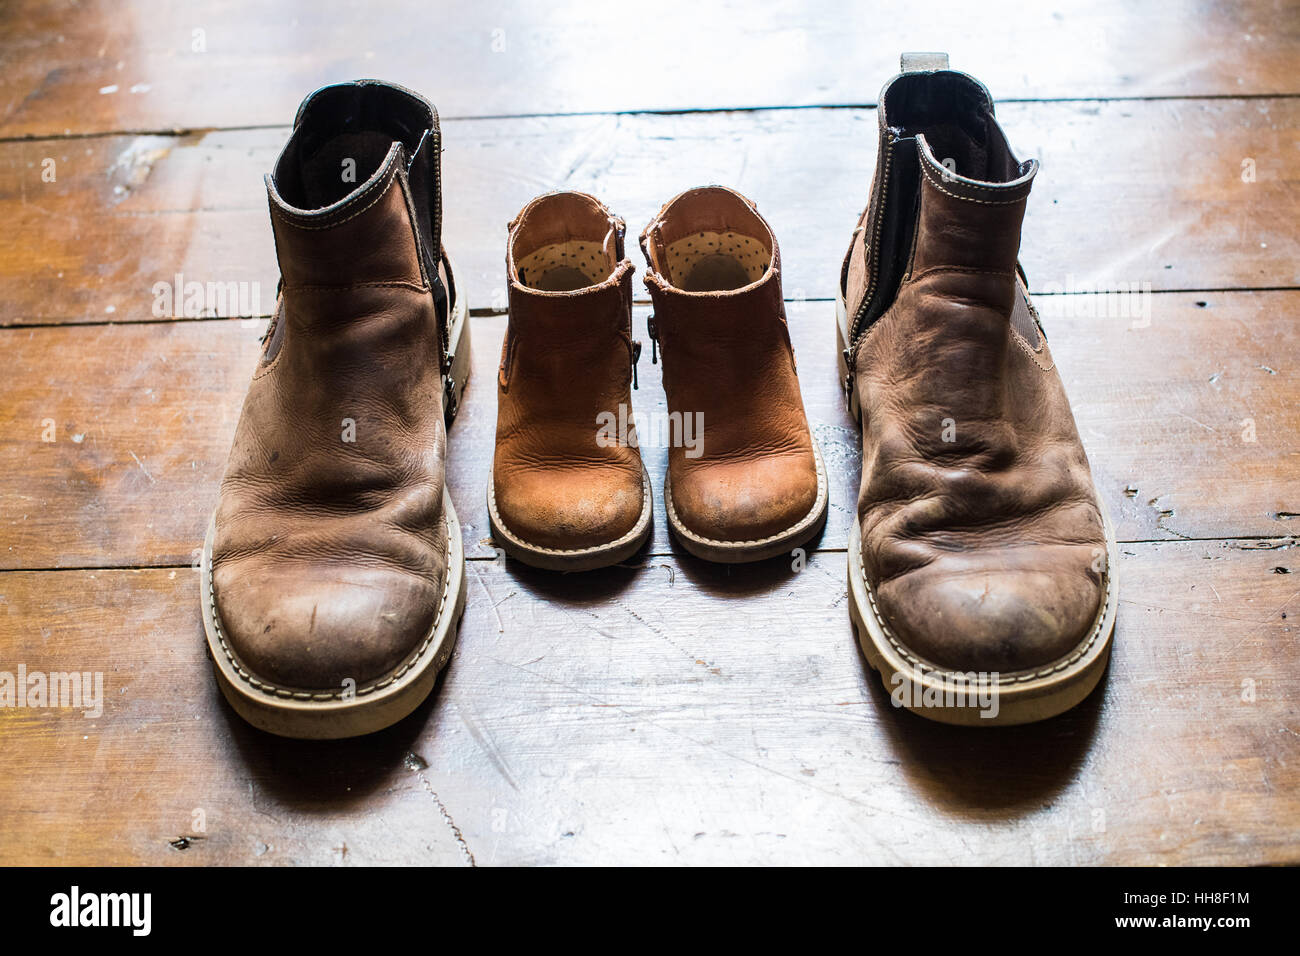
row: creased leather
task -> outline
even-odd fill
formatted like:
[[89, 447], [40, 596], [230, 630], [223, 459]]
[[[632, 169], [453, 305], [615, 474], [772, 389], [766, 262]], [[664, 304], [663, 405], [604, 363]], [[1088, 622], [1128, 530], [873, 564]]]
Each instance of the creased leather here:
[[1104, 599], [1105, 535], [1089, 467], [1062, 384], [1041, 339], [1027, 341], [1012, 328], [1012, 313], [1029, 309], [1016, 275], [1021, 223], [1037, 164], [1023, 164], [1015, 181], [985, 183], [946, 179], [923, 134], [917, 140], [922, 170], [915, 244], [907, 274], [887, 311], [861, 335], [854, 357], [855, 385], [863, 413], [863, 470], [857, 510], [861, 525], [863, 564], [882, 616], [905, 646], [930, 665], [957, 671], [1014, 672], [1044, 666], [1067, 655], [1089, 635]]
[[[758, 541], [788, 530], [811, 512], [818, 496], [818, 480], [811, 436], [800, 391], [782, 298], [779, 249], [770, 228], [745, 197], [722, 186], [688, 190], [665, 205], [640, 238], [650, 269], [644, 281], [653, 301], [669, 412], [685, 416], [702, 414], [701, 455], [689, 458], [680, 441], [668, 449], [668, 478], [674, 510], [685, 527], [698, 536], [722, 542]], [[772, 254], [771, 266], [759, 280], [739, 289], [719, 292], [685, 292], [671, 283], [659, 234], [674, 219], [747, 224], [759, 231]], [[694, 214], [691, 205], [705, 204], [720, 211]]]
[[[271, 215], [283, 278], [274, 356], [261, 362], [244, 401], [216, 511], [212, 566], [217, 606], [225, 635], [241, 662], [259, 678], [280, 687], [336, 690], [349, 678], [360, 688], [404, 664], [430, 630], [439, 611], [446, 573], [447, 529], [442, 506], [445, 448], [437, 318], [432, 293], [422, 274], [400, 146], [394, 146], [383, 166], [336, 210], [322, 217], [285, 207], [268, 176]], [[350, 420], [355, 441], [344, 441]]]

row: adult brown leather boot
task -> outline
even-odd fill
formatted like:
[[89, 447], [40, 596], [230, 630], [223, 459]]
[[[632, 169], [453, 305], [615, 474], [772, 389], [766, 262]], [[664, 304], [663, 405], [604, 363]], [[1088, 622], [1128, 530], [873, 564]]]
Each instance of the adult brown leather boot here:
[[649, 268], [645, 281], [655, 306], [649, 332], [663, 356], [663, 377], [672, 428], [664, 500], [671, 528], [687, 551], [709, 561], [738, 563], [787, 554], [815, 536], [824, 524], [828, 503], [828, 482], [823, 462], [806, 420], [782, 299], [779, 248], [771, 229], [750, 201], [733, 190], [712, 185], [686, 191], [667, 203], [639, 237]]
[[1017, 263], [1022, 219], [1038, 163], [1014, 158], [985, 87], [969, 76], [948, 70], [946, 54], [904, 55], [902, 74], [887, 82], [879, 101], [880, 144], [875, 183], [841, 271], [838, 324], [846, 398], [863, 425], [863, 465], [857, 518], [849, 546], [850, 608], [862, 649], [898, 704], [942, 722], [976, 725], [1020, 723], [1049, 717], [1077, 704], [1094, 688], [1106, 664], [1117, 603], [1115, 543], [1066, 396]]
[[510, 224], [507, 254], [509, 317], [499, 373], [496, 445], [487, 493], [493, 537], [507, 554], [534, 567], [572, 572], [622, 562], [640, 548], [652, 531], [652, 493], [637, 445], [630, 393], [641, 345], [631, 339], [632, 263], [624, 257], [624, 223], [592, 196], [574, 192], [555, 192], [533, 199]]
[[260, 729], [292, 737], [338, 738], [374, 731], [400, 720], [427, 696], [451, 653], [464, 600], [464, 561], [459, 526], [444, 484], [445, 421], [453, 417], [469, 364], [466, 314], [441, 245], [440, 133], [436, 113], [426, 100], [399, 87], [363, 80], [322, 89], [304, 100], [287, 144], [266, 183], [282, 282], [277, 307], [240, 416], [217, 508], [207, 533], [201, 569], [205, 629], [220, 688], [238, 713]]

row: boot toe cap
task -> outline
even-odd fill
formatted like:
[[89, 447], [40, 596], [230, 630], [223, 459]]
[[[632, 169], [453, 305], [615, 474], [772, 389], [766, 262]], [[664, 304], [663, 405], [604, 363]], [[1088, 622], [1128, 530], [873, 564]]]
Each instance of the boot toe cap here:
[[776, 536], [794, 527], [809, 516], [819, 500], [820, 484], [815, 457], [810, 453], [794, 457], [772, 457], [751, 461], [720, 461], [681, 470], [680, 474], [670, 478], [672, 507], [678, 521], [691, 533], [703, 538], [726, 542], [757, 541]]
[[278, 568], [217, 568], [213, 575], [216, 604], [223, 636], [240, 663], [257, 678], [277, 687], [316, 690], [357, 689], [388, 675], [413, 656], [432, 629], [439, 605], [439, 582], [397, 569], [368, 567], [340, 569], [283, 565]]
[[493, 478], [493, 502], [499, 521], [509, 533], [528, 546], [556, 550], [581, 550], [610, 544], [630, 534], [640, 522], [645, 509], [645, 486], [641, 473], [621, 468], [604, 470], [599, 474], [566, 474], [523, 472]]
[[929, 664], [958, 672], [1013, 673], [1041, 667], [1063, 659], [1083, 643], [1096, 623], [1104, 593], [1099, 574], [1090, 571], [1087, 564], [1049, 570], [1021, 568], [947, 569], [948, 562], [939, 560], [923, 568], [906, 573], [878, 587], [880, 612], [900, 643]]

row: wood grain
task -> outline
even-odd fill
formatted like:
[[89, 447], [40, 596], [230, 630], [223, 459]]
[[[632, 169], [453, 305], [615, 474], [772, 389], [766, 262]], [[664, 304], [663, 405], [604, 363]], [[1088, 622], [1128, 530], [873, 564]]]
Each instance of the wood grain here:
[[817, 553], [800, 573], [780, 563], [730, 569], [667, 555], [589, 575], [555, 576], [496, 561], [471, 561], [468, 603], [457, 652], [433, 700], [393, 729], [363, 739], [325, 744], [279, 740], [250, 729], [221, 701], [204, 654], [195, 575], [187, 569], [0, 573], [0, 670], [103, 671], [105, 706], [98, 720], [70, 710], [0, 709], [0, 863], [284, 864], [467, 863], [441, 804], [477, 864], [759, 863], [1224, 864], [1300, 862], [1300, 744], [1293, 703], [1300, 691], [1296, 577], [1295, 538], [1272, 541], [1180, 542], [1124, 546], [1121, 563], [1122, 600], [1111, 667], [1100, 691], [1075, 710], [1043, 724], [986, 731], [944, 727], [895, 709], [856, 648], [846, 615], [843, 552]]
[[10, 0], [0, 21], [0, 137], [129, 130], [152, 131], [287, 123], [304, 94], [329, 82], [376, 75], [427, 93], [448, 117], [553, 113], [872, 103], [885, 80], [897, 71], [899, 51], [923, 45], [951, 52], [953, 65], [981, 77], [1000, 98], [1127, 97], [1300, 93], [1300, 38], [1295, 7], [1284, 0], [1172, 0], [1134, 5], [1123, 0], [1075, 0], [976, 11], [959, 0], [941, 0], [921, 8], [901, 0], [873, 3], [693, 3], [669, 0], [648, 11], [600, 12], [577, 0], [532, 4], [397, 0], [368, 6], [363, 17], [350, 0], [265, 5], [249, 0], [176, 4], [147, 0]]
[[[1029, 206], [1021, 255], [1035, 290], [1268, 288], [1300, 286], [1300, 245], [1293, 224], [1300, 216], [1300, 175], [1293, 160], [1300, 145], [1300, 99], [1004, 104], [999, 113], [1020, 153], [1043, 162]], [[634, 237], [664, 201], [683, 189], [709, 181], [734, 185], [757, 202], [781, 241], [787, 298], [831, 299], [853, 225], [866, 199], [875, 164], [875, 110], [843, 109], [653, 116], [598, 116], [446, 122], [446, 238], [472, 308], [503, 309], [505, 224], [533, 196], [556, 187], [594, 192], [625, 218]], [[0, 324], [154, 320], [156, 282], [242, 282], [260, 289], [260, 312], [270, 314], [277, 275], [262, 179], [283, 145], [287, 128], [163, 135], [0, 143], [0, 219], [13, 224], [0, 235]], [[213, 315], [236, 315], [239, 308], [216, 301]], [[1253, 162], [1254, 182], [1242, 181], [1245, 161]], [[43, 181], [48, 159], [57, 181]]]
[[[1287, 0], [1073, 0], [1035, 5], [676, 2], [595, 16], [589, 4], [323, 0], [266, 5], [247, 0], [8, 0], [0, 18], [0, 671], [102, 672], [103, 712], [0, 708], [0, 865], [41, 864], [1300, 864], [1299, 574], [1300, 315], [1300, 8]], [[376, 736], [328, 744], [279, 740], [250, 729], [223, 703], [205, 655], [193, 561], [213, 503], [265, 320], [221, 320], [239, 309], [216, 301], [201, 315], [155, 314], [157, 282], [243, 283], [269, 314], [277, 276], [262, 184], [303, 95], [326, 83], [375, 74], [429, 94], [445, 117], [446, 238], [474, 317], [474, 374], [451, 438], [448, 477], [472, 560], [460, 646], [433, 696], [410, 718]], [[981, 732], [945, 727], [895, 709], [855, 646], [845, 606], [845, 547], [861, 456], [837, 383], [830, 300], [845, 246], [875, 169], [876, 93], [919, 37], [989, 84], [1017, 153], [1041, 159], [1021, 251], [1099, 486], [1119, 529], [1121, 605], [1110, 672], [1080, 707], [1043, 724]], [[710, 181], [734, 185], [755, 200], [778, 234], [805, 404], [831, 473], [831, 518], [805, 558], [738, 567], [706, 565], [675, 549], [659, 515], [652, 544], [625, 565], [582, 576], [536, 572], [493, 555], [482, 495], [493, 444], [505, 223], [532, 196], [554, 187], [593, 191], [626, 219], [631, 237], [678, 190]], [[644, 437], [664, 394], [646, 354], [634, 403]], [[666, 453], [654, 442], [644, 452], [659, 495]]]
[[[190, 563], [209, 519], [264, 323], [231, 320], [118, 326], [56, 327], [0, 330], [7, 357], [9, 400], [0, 412], [0, 568], [27, 568], [173, 565]], [[1293, 534], [1300, 506], [1300, 410], [1297, 406], [1300, 292], [1160, 294], [1139, 301], [1151, 305], [1148, 328], [1140, 311], [1121, 315], [1126, 301], [1098, 295], [1045, 297], [1043, 317], [1098, 483], [1124, 540]], [[843, 405], [835, 364], [833, 317], [828, 303], [794, 303], [788, 308], [806, 407], [832, 477], [829, 526], [814, 547], [844, 548], [858, 489], [860, 449], [856, 430]], [[474, 370], [451, 439], [447, 478], [464, 529], [467, 554], [491, 555], [484, 488], [494, 444], [496, 412], [495, 370], [505, 323], [503, 315], [473, 318]], [[659, 507], [667, 450], [654, 439], [653, 416], [667, 411], [658, 367], [645, 350], [633, 402]], [[652, 553], [673, 552], [663, 520], [657, 519]], [[645, 338], [645, 309], [636, 309], [633, 334]], [[51, 420], [56, 441], [42, 441]]]

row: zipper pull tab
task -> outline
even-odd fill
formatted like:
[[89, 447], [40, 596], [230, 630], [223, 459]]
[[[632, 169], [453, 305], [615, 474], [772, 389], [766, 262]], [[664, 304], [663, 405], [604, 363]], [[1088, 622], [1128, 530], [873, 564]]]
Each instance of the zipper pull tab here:
[[639, 389], [637, 371], [642, 351], [642, 343], [638, 340], [632, 340], [632, 382], [634, 390]]
[[647, 319], [647, 329], [652, 342], [652, 364], [657, 364], [658, 350], [657, 344], [658, 342], [658, 329], [653, 312]]

